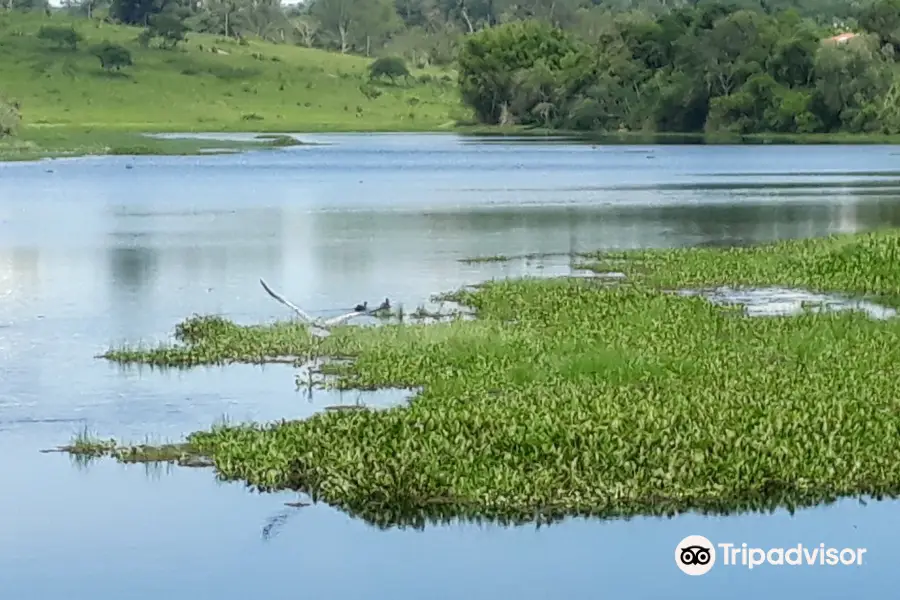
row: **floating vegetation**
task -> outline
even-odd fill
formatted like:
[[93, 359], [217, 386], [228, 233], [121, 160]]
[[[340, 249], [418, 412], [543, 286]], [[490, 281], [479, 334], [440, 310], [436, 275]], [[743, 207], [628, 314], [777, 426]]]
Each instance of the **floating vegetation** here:
[[[289, 363], [299, 366], [305, 363], [315, 363], [322, 357], [334, 358], [354, 358], [374, 337], [356, 337], [362, 328], [348, 325], [331, 328], [332, 335], [323, 339], [312, 335], [306, 323], [299, 321], [281, 321], [264, 325], [242, 326], [217, 315], [195, 315], [176, 325], [173, 335], [176, 344], [163, 343], [153, 347], [123, 347], [111, 349], [98, 357], [125, 364], [146, 364], [159, 367], [189, 367], [201, 365], [221, 365], [235, 363]], [[429, 310], [420, 305], [414, 313], [405, 314], [401, 305], [394, 313], [389, 310], [374, 311], [372, 317], [383, 323], [404, 323], [413, 326], [429, 322], [457, 319], [467, 316], [466, 312], [456, 309]], [[409, 334], [416, 335], [416, 330], [410, 330]]]
[[208, 457], [201, 454], [188, 443], [146, 444], [121, 445], [113, 439], [101, 439], [91, 435], [89, 431], [85, 429], [74, 436], [70, 444], [43, 452], [64, 452], [83, 462], [104, 457], [112, 458], [123, 463], [170, 463], [188, 467], [208, 467], [213, 466], [213, 462]]
[[199, 365], [239, 363], [302, 362], [317, 346], [317, 340], [308, 331], [304, 323], [287, 321], [267, 325], [241, 326], [219, 316], [204, 316], [196, 315], [175, 326], [174, 336], [178, 344], [161, 344], [154, 348], [126, 347], [109, 350], [100, 357], [119, 363], [140, 363], [163, 367], [187, 367]]
[[[428, 324], [339, 328], [322, 343], [321, 353], [347, 358], [331, 367], [342, 387], [419, 389], [408, 405], [380, 410], [334, 410], [300, 421], [220, 426], [188, 436], [185, 447], [212, 460], [220, 479], [244, 481], [259, 490], [294, 489], [386, 528], [461, 517], [546, 522], [570, 515], [621, 516], [699, 511], [720, 513], [813, 505], [846, 496], [894, 496], [900, 493], [900, 401], [896, 394], [896, 366], [900, 361], [900, 319], [873, 320], [860, 311], [805, 311], [796, 316], [748, 320], [739, 309], [664, 291], [710, 285], [778, 285], [900, 297], [900, 230], [738, 249], [637, 252], [597, 255], [596, 270], [608, 270], [610, 258], [629, 277], [615, 286], [589, 278], [507, 280], [488, 283], [445, 296], [473, 309], [478, 318]], [[234, 359], [303, 352], [309, 339], [291, 324], [243, 327], [221, 320], [193, 320], [179, 328], [181, 339], [197, 350], [132, 350], [132, 360], [182, 361], [181, 352]]]

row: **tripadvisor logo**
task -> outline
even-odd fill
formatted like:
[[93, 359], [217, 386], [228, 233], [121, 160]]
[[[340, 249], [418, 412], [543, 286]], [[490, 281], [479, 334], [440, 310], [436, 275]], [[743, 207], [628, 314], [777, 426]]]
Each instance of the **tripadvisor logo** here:
[[706, 537], [698, 535], [690, 535], [679, 542], [675, 549], [675, 563], [684, 573], [694, 576], [706, 574], [714, 565], [716, 561], [716, 548]]
[[776, 547], [767, 549], [751, 547], [746, 544], [723, 543], [713, 544], [709, 539], [699, 535], [690, 535], [679, 542], [675, 549], [675, 562], [679, 569], [688, 575], [697, 576], [707, 574], [717, 562], [717, 556], [722, 566], [742, 566], [750, 569], [767, 564], [774, 566], [798, 566], [802, 565], [813, 566], [862, 566], [866, 548], [847, 548], [839, 549], [821, 544], [811, 547], [800, 544], [787, 548]]

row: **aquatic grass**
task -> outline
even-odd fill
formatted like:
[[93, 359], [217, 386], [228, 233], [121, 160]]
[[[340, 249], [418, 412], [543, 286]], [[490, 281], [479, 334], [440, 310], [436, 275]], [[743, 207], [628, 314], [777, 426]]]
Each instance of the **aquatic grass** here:
[[295, 362], [308, 355], [316, 347], [315, 340], [303, 325], [297, 322], [281, 322], [265, 325], [241, 326], [217, 316], [196, 315], [175, 326], [174, 337], [178, 344], [164, 343], [152, 348], [136, 347], [112, 348], [100, 356], [118, 363], [139, 363], [165, 367], [169, 367], [240, 363]]
[[[483, 311], [478, 331], [467, 338], [467, 322], [432, 327], [443, 332], [426, 343], [374, 345], [352, 365], [362, 384], [418, 380], [425, 388], [407, 408], [317, 415], [309, 420], [233, 427], [190, 436], [191, 443], [214, 458], [221, 477], [245, 480], [262, 489], [295, 488], [377, 522], [386, 512], [407, 510], [420, 514], [439, 504], [446, 510], [497, 515], [596, 514], [606, 516], [689, 509], [723, 510], [769, 502], [803, 504], [849, 494], [896, 492], [900, 483], [900, 419], [891, 370], [898, 325], [872, 322], [860, 314], [802, 316], [788, 319], [743, 320], [700, 299], [672, 297], [634, 288], [607, 290], [569, 281], [497, 283], [479, 292]], [[509, 297], [539, 299], [536, 306], [520, 307], [517, 324], [504, 325]]]
[[[70, 454], [81, 466], [102, 457], [109, 457], [126, 464], [139, 463], [154, 464], [167, 463], [190, 467], [208, 467], [213, 465], [210, 459], [199, 452], [188, 443], [152, 443], [149, 439], [140, 444], [121, 444], [114, 439], [104, 439], [93, 435], [87, 427], [73, 436], [69, 444], [43, 452], [61, 452]], [[213, 426], [214, 432], [217, 426]]]
[[[340, 328], [322, 343], [322, 352], [351, 358], [333, 366], [338, 386], [364, 388], [401, 387], [418, 390], [408, 405], [380, 410], [331, 410], [301, 421], [228, 425], [189, 435], [185, 443], [196, 453], [209, 457], [221, 479], [243, 481], [259, 490], [296, 489], [383, 527], [424, 524], [428, 519], [493, 518], [516, 522], [554, 520], [571, 514], [607, 517], [699, 511], [720, 513], [813, 505], [846, 496], [893, 496], [900, 493], [900, 399], [896, 394], [896, 365], [900, 360], [900, 319], [874, 320], [861, 312], [805, 312], [795, 317], [744, 318], [738, 308], [719, 307], [702, 298], [666, 293], [666, 289], [702, 284], [769, 283], [767, 276], [787, 285], [819, 283], [816, 287], [882, 294], [894, 293], [900, 278], [894, 271], [899, 230], [731, 250], [658, 251], [597, 256], [601, 259], [625, 260], [630, 277], [617, 285], [577, 278], [500, 280], [445, 295], [474, 310], [475, 318], [428, 324]], [[284, 324], [250, 327], [210, 320], [208, 324], [182, 328], [182, 338], [208, 348], [230, 344], [229, 355], [260, 346], [281, 331], [300, 348], [307, 342]]]
[[93, 435], [87, 427], [86, 427], [74, 435], [70, 443], [66, 448], [70, 453], [79, 455], [85, 457], [101, 457], [109, 454], [117, 445], [115, 439], [101, 439]]
[[[191, 367], [201, 365], [221, 365], [235, 363], [302, 363], [324, 357], [335, 358], [354, 357], [373, 343], [378, 343], [378, 335], [367, 332], [383, 328], [347, 326], [333, 328], [333, 334], [324, 340], [311, 335], [303, 323], [296, 321], [282, 321], [261, 325], [242, 326], [216, 315], [195, 315], [176, 325], [173, 333], [174, 343], [161, 343], [153, 347], [136, 345], [111, 348], [98, 357], [122, 364], [145, 364], [158, 367]], [[387, 329], [383, 331], [402, 331], [401, 335], [431, 335], [425, 327], [415, 321], [433, 321], [459, 317], [457, 313], [433, 311], [421, 307], [412, 315], [395, 317], [398, 321], [407, 320], [411, 328]], [[393, 318], [388, 314], [384, 319]]]

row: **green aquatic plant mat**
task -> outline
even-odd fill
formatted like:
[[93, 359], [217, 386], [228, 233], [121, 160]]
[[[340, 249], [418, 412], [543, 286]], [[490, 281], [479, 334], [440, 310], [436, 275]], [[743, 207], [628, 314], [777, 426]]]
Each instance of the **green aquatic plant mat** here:
[[[682, 297], [659, 289], [713, 283], [778, 283], [890, 296], [898, 293], [896, 230], [733, 250], [682, 250], [605, 255], [602, 260], [630, 261], [631, 282], [612, 286], [593, 279], [532, 279], [492, 282], [452, 296], [476, 311], [477, 319], [435, 324], [340, 328], [320, 344], [321, 353], [353, 358], [335, 371], [342, 386], [365, 388], [420, 388], [408, 407], [318, 414], [304, 421], [222, 426], [187, 437], [189, 452], [211, 458], [221, 478], [244, 481], [262, 490], [297, 489], [381, 525], [420, 524], [429, 519], [469, 516], [521, 521], [577, 514], [616, 516], [699, 510], [719, 512], [804, 506], [849, 495], [894, 495], [900, 487], [900, 399], [897, 395], [896, 365], [900, 364], [900, 320], [874, 320], [859, 312], [807, 313], [792, 317], [745, 318], [739, 309], [718, 307], [700, 297]], [[313, 341], [298, 324], [244, 327], [222, 320], [199, 319], [180, 327], [181, 345], [161, 350], [132, 350], [109, 358], [179, 363], [187, 355], [248, 358], [307, 352]]]

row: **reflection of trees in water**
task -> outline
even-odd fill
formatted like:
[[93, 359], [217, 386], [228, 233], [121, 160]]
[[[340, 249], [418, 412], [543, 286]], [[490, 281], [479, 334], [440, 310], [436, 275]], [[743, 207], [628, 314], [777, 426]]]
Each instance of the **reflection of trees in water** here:
[[581, 243], [581, 231], [603, 226], [603, 213], [562, 206], [550, 208], [506, 208], [491, 210], [465, 208], [455, 211], [422, 213], [414, 212], [319, 213], [314, 215], [316, 239], [314, 252], [318, 263], [336, 269], [363, 271], [380, 260], [420, 262], [424, 253], [434, 255], [462, 253], [468, 255], [496, 252], [510, 253], [536, 251], [568, 252], [573, 244]]
[[316, 212], [303, 216], [310, 220], [308, 243], [308, 250], [317, 268], [326, 273], [361, 274], [368, 272], [377, 259], [379, 238], [387, 238], [390, 242], [387, 249], [391, 250], [395, 242], [403, 240], [402, 220], [390, 213], [372, 212]]
[[692, 245], [715, 245], [733, 243], [757, 243], [781, 239], [819, 236], [834, 233], [849, 233], [868, 230], [887, 225], [900, 225], [900, 197], [864, 197], [841, 203], [829, 202], [807, 202], [735, 206], [712, 206], [698, 207], [686, 214], [670, 215], [667, 220], [673, 224], [672, 241]]
[[146, 314], [146, 308], [154, 303], [153, 287], [158, 276], [160, 259], [159, 252], [154, 246], [152, 236], [146, 235], [130, 235], [111, 242], [106, 251], [108, 270], [107, 284], [109, 291], [109, 305], [116, 322], [116, 329], [125, 335], [133, 334], [141, 321], [141, 315]]
[[623, 191], [615, 198], [605, 198], [603, 204], [492, 206], [470, 206], [425, 212], [401, 211], [318, 212], [308, 215], [312, 222], [309, 250], [317, 265], [329, 272], [349, 274], [371, 273], [377, 264], [421, 263], [425, 254], [440, 260], [441, 256], [484, 256], [500, 254], [561, 253], [608, 248], [661, 247], [750, 243], [862, 230], [889, 224], [900, 224], [900, 196], [863, 187], [795, 191], [774, 186], [750, 193], [743, 189], [683, 190], [676, 193], [661, 191]]
[[856, 206], [856, 217], [859, 222], [868, 228], [880, 226], [900, 226], [900, 190], [895, 194], [874, 196], [869, 198], [865, 198]]
[[276, 206], [238, 208], [232, 211], [219, 208], [189, 208], [173, 210], [156, 210], [147, 205], [137, 208], [117, 207], [112, 211], [114, 236], [120, 240], [119, 245], [109, 249], [114, 284], [132, 293], [145, 288], [161, 275], [172, 288], [198, 284], [202, 287], [212, 285], [234, 273], [236, 267], [251, 265], [254, 273], [280, 267], [282, 259], [285, 227], [282, 221], [283, 208]]
[[672, 227], [669, 234], [671, 245], [713, 245], [735, 243], [753, 243], [817, 235], [830, 232], [842, 206], [835, 204], [773, 204], [723, 205], [712, 205], [692, 207], [680, 207], [668, 214], [659, 215]]
[[141, 245], [123, 246], [113, 246], [107, 249], [111, 275], [111, 283], [114, 288], [131, 293], [138, 293], [146, 291], [154, 282], [158, 274], [159, 256], [159, 251], [145, 242]]

